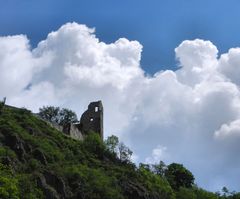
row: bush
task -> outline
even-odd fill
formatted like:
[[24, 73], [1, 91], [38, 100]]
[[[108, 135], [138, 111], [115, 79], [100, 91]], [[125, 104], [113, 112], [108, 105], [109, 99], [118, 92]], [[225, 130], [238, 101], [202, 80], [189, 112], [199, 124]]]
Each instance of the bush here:
[[194, 190], [194, 191], [197, 199], [217, 199], [219, 198], [217, 194], [210, 192], [207, 191], [203, 189], [196, 187], [192, 189]]
[[29, 163], [29, 168], [31, 172], [38, 170], [40, 168], [40, 164], [38, 160], [34, 159], [30, 159], [28, 165]]
[[69, 182], [74, 191], [75, 198], [97, 199], [123, 199], [123, 197], [121, 193], [120, 187], [117, 186], [117, 179], [113, 176], [111, 176], [107, 175], [103, 168], [90, 168], [89, 166], [81, 165], [75, 165], [64, 169], [66, 177], [67, 176]]
[[89, 132], [89, 133], [85, 138], [83, 142], [83, 145], [86, 150], [91, 153], [97, 156], [98, 157], [102, 158], [103, 157], [104, 149], [105, 151], [105, 146], [99, 135], [100, 134], [98, 134], [94, 132]]
[[0, 157], [9, 157], [13, 159], [17, 157], [16, 156], [15, 152], [7, 147], [0, 147]]
[[43, 193], [37, 186], [36, 181], [31, 175], [23, 174], [22, 174], [18, 176], [19, 185], [20, 189], [20, 193], [21, 199], [42, 199], [44, 198]]
[[[193, 190], [191, 189], [186, 188], [184, 187], [180, 187], [178, 191], [177, 190], [176, 198], [179, 199], [197, 199], [197, 198]], [[205, 199], [207, 198], [203, 198], [201, 199]]]
[[17, 180], [13, 175], [12, 171], [7, 167], [1, 164], [0, 165], [0, 198], [5, 199], [18, 199], [20, 198], [19, 195], [18, 181]]
[[[141, 180], [150, 193], [152, 193], [156, 192], [164, 199], [171, 199], [175, 198], [174, 192], [173, 191], [167, 180], [158, 175], [157, 175], [150, 171], [149, 167], [145, 164], [141, 164], [138, 170], [140, 177]], [[152, 198], [154, 198], [153, 196]]]

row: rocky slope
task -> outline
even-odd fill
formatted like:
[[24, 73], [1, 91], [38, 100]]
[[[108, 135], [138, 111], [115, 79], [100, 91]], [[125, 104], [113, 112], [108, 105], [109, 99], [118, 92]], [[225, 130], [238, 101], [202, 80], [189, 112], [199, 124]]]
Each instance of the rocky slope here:
[[133, 164], [129, 162], [122, 162], [113, 154], [106, 150], [105, 146], [97, 135], [92, 133], [83, 141], [78, 141], [64, 135], [43, 121], [34, 116], [31, 112], [25, 109], [17, 109], [5, 107], [1, 113], [0, 120], [0, 198], [44, 198], [55, 199], [59, 198], [94, 199], [121, 199], [125, 198], [134, 199], [147, 199], [170, 198], [175, 198], [175, 194], [166, 180], [144, 169], [139, 169]]
[[[240, 199], [240, 192], [230, 192], [225, 188], [223, 194], [209, 192], [198, 187], [196, 185], [190, 186], [183, 183], [186, 179], [186, 172], [181, 172], [184, 167], [180, 166], [181, 170], [176, 170], [169, 176], [171, 165], [178, 165], [180, 164], [171, 164], [167, 166], [167, 173], [161, 174], [150, 169], [150, 165], [144, 165], [137, 167], [129, 161], [119, 159], [115, 153], [109, 151], [106, 144], [104, 144], [99, 135], [93, 132], [88, 135], [84, 141], [75, 140], [65, 135], [51, 126], [50, 124], [40, 119], [26, 109], [20, 109], [5, 106], [3, 110], [0, 106], [0, 198], [3, 199], [92, 199]], [[180, 186], [174, 186], [180, 182]]]

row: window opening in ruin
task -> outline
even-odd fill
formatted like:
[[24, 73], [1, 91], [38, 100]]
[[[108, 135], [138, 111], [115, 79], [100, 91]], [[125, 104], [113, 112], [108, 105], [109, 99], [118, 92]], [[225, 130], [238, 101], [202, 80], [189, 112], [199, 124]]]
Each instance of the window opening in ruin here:
[[91, 123], [93, 120], [93, 118], [90, 118]]
[[95, 107], [95, 112], [98, 112], [99, 108], [100, 107]]

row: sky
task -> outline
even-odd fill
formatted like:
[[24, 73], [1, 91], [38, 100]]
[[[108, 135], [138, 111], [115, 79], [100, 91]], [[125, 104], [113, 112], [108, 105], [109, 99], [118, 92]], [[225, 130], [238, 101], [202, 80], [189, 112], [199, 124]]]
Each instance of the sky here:
[[240, 160], [238, 156], [240, 136], [240, 63], [239, 10], [240, 2], [236, 0], [188, 0], [148, 1], [138, 0], [106, 1], [92, 0], [85, 1], [73, 0], [66, 1], [46, 0], [40, 1], [26, 0], [22, 1], [12, 0], [0, 1], [0, 98], [7, 97], [7, 103], [20, 107], [25, 107], [35, 112], [44, 105], [52, 105], [70, 108], [80, 115], [87, 107], [90, 101], [102, 100], [104, 107], [104, 123], [105, 137], [114, 134], [120, 137], [134, 152], [133, 161], [154, 164], [162, 160], [167, 163], [176, 162], [183, 164], [194, 174], [198, 185], [209, 190], [218, 191], [225, 185], [232, 190], [240, 191], [239, 181], [240, 173]]

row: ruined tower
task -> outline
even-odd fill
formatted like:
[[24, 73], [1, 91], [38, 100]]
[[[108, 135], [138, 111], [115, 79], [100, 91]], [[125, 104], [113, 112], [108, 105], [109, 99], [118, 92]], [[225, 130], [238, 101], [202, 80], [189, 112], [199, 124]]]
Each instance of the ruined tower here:
[[103, 140], [103, 106], [101, 101], [95, 101], [97, 102], [92, 102], [88, 105], [88, 109], [82, 114], [80, 121], [80, 130], [83, 134], [87, 134], [89, 131], [93, 131], [97, 133], [99, 133], [100, 136]]

